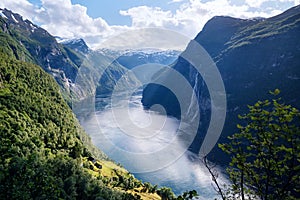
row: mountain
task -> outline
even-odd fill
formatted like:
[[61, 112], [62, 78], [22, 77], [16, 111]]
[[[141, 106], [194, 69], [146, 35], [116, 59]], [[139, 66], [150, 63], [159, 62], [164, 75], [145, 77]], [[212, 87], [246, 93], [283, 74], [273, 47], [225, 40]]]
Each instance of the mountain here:
[[[190, 146], [190, 150], [197, 153], [198, 152], [209, 125], [212, 106], [208, 87], [203, 79], [202, 75], [197, 71], [194, 64], [190, 63], [186, 60], [184, 55], [198, 56], [193, 46], [193, 42], [200, 44], [208, 53], [215, 63], [220, 73], [225, 86], [227, 102], [227, 113], [225, 121], [225, 125], [219, 142], [225, 142], [227, 136], [237, 131], [235, 126], [239, 121], [237, 115], [246, 112], [247, 105], [254, 104], [257, 100], [265, 98], [269, 91], [277, 88], [281, 90], [284, 99], [288, 99], [288, 103], [300, 108], [300, 42], [299, 38], [300, 32], [300, 6], [296, 6], [277, 16], [266, 19], [240, 19], [221, 16], [213, 18], [207, 22], [203, 29], [189, 45], [172, 67], [183, 75], [189, 82], [194, 89], [199, 100], [200, 118], [200, 127], [192, 145]], [[166, 88], [155, 84], [150, 84], [143, 90], [143, 105], [148, 108], [155, 104], [162, 104], [165, 108], [168, 114], [181, 118], [186, 113], [180, 113], [180, 104], [172, 92]], [[182, 90], [182, 86], [177, 84], [178, 80], [173, 80], [171, 72], [165, 70], [158, 73], [152, 79], [164, 83], [169, 82], [179, 90]], [[222, 161], [225, 157], [220, 154], [218, 147], [210, 155], [215, 158]]]
[[[98, 51], [91, 51], [90, 53], [86, 54], [78, 72], [76, 78], [75, 83], [71, 85], [73, 96], [76, 100], [73, 103], [77, 100], [81, 100], [86, 99], [89, 97], [94, 97], [98, 95], [111, 95], [113, 91], [118, 91], [118, 92], [126, 90], [129, 88], [139, 86], [139, 81], [133, 73], [128, 73], [128, 69], [120, 64], [112, 57], [105, 55]], [[118, 84], [118, 87], [115, 86]]]
[[[4, 9], [0, 13], [0, 142], [0, 199], [142, 199], [159, 199], [166, 188], [158, 189], [150, 184], [144, 184], [119, 165], [110, 160], [103, 152], [93, 145], [90, 138], [84, 131], [62, 95], [64, 85], [57, 85], [69, 75], [72, 79], [72, 73], [68, 74], [70, 69], [75, 69], [74, 80], [68, 80], [68, 87], [71, 92], [76, 88], [86, 89], [91, 86], [107, 89], [112, 89], [119, 76], [123, 76], [127, 69], [120, 65], [115, 64], [109, 68], [105, 68], [111, 64], [111, 59], [96, 52], [85, 54], [86, 50], [90, 51], [82, 40], [73, 41], [64, 45], [57, 43], [52, 36], [42, 29], [25, 20], [19, 15]], [[126, 81], [122, 82], [123, 87], [129, 87], [131, 77], [127, 77]], [[42, 64], [47, 58], [48, 68], [33, 63], [38, 63]], [[75, 63], [80, 64], [79, 69]], [[168, 193], [173, 194], [169, 188]]]
[[1, 155], [0, 162], [0, 199], [125, 199], [160, 199], [160, 190], [149, 184], [144, 184], [123, 168], [113, 162], [97, 148], [92, 144], [90, 139], [80, 126], [75, 116], [61, 95], [60, 88], [52, 77], [42, 70], [39, 66], [12, 58], [4, 53], [0, 53], [0, 151]]
[[[23, 17], [6, 9], [1, 9], [0, 12], [2, 13], [0, 19], [1, 35], [4, 41], [2, 47], [4, 46], [15, 58], [26, 61], [30, 61], [41, 66], [45, 71], [51, 74], [62, 87], [65, 92], [69, 94], [69, 84], [75, 81], [76, 75], [81, 62], [80, 57], [73, 52], [69, 50], [62, 45], [57, 43], [54, 37], [50, 35], [47, 31], [35, 25], [28, 20], [23, 20]], [[19, 52], [24, 52], [23, 55]]]
[[[1, 51], [7, 53], [17, 59], [37, 64], [43, 68], [48, 73], [52, 75], [61, 87], [65, 98], [68, 102], [75, 101], [95, 95], [97, 88], [104, 87], [108, 89], [102, 92], [112, 92], [114, 85], [110, 85], [116, 81], [116, 77], [121, 77], [126, 73], [126, 68], [117, 63], [111, 64], [114, 60], [113, 58], [107, 57], [99, 52], [95, 52], [89, 49], [85, 42], [81, 39], [72, 40], [66, 41], [61, 44], [56, 41], [56, 39], [45, 30], [29, 21], [30, 20], [24, 20], [21, 16], [6, 9], [0, 9], [0, 37]], [[128, 76], [128, 83], [124, 82], [123, 81], [124, 87], [131, 86], [130, 84], [137, 84], [137, 81], [134, 76]], [[106, 77], [107, 82], [100, 81], [102, 75]]]
[[68, 40], [61, 42], [63, 45], [80, 53], [85, 54], [89, 53], [91, 50], [87, 45], [84, 40], [80, 38], [81, 39], [74, 39]]
[[[0, 175], [0, 199], [27, 199], [40, 197], [55, 198], [74, 198], [77, 194], [79, 198], [85, 198], [82, 194], [86, 191], [87, 197], [93, 193], [87, 191], [93, 187], [100, 188], [89, 175], [79, 165], [80, 162], [84, 162], [84, 157], [92, 155], [100, 159], [107, 160], [107, 157], [100, 151], [94, 148], [89, 138], [80, 127], [78, 122], [74, 115], [69, 108], [62, 97], [58, 86], [51, 76], [47, 74], [38, 66], [13, 59], [6, 55], [0, 52], [0, 106], [1, 110], [0, 115], [0, 150], [1, 154]], [[103, 185], [101, 190], [109, 193], [114, 196], [121, 195], [109, 188]], [[78, 179], [76, 173], [82, 177], [82, 180]], [[80, 184], [82, 181], [82, 186], [75, 186], [75, 184]]]
[[137, 66], [147, 64], [155, 64], [168, 65], [174, 62], [178, 57], [180, 53], [179, 51], [173, 50], [167, 50], [147, 49], [143, 49], [139, 50], [128, 50], [120, 53], [116, 60], [122, 65], [127, 68], [130, 69]]

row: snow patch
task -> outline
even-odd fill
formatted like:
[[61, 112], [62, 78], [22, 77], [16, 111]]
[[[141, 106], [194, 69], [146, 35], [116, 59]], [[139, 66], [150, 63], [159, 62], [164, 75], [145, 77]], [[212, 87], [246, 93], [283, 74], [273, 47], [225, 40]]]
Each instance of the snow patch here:
[[7, 16], [2, 12], [4, 11], [0, 11], [0, 16], [4, 18], [8, 19]]
[[12, 18], [17, 24], [18, 22], [12, 13], [11, 16]]
[[169, 49], [168, 50], [151, 48], [139, 49], [131, 49], [119, 50], [103, 48], [102, 49], [98, 49], [97, 51], [104, 54], [104, 55], [125, 56], [141, 55], [141, 58], [146, 57], [150, 55], [158, 55], [156, 56], [162, 55], [166, 57], [171, 57], [178, 56], [181, 52], [181, 51]]
[[66, 38], [55, 38], [60, 42], [58, 43], [67, 44], [76, 44], [81, 42], [83, 40], [80, 38], [72, 38], [74, 39]]
[[38, 28], [36, 26], [30, 23], [31, 31], [32, 32], [33, 32]]
[[59, 37], [60, 36], [55, 36], [55, 40], [56, 39], [58, 43], [62, 43], [63, 44], [68, 43], [73, 40], [77, 40], [73, 38], [74, 39]]

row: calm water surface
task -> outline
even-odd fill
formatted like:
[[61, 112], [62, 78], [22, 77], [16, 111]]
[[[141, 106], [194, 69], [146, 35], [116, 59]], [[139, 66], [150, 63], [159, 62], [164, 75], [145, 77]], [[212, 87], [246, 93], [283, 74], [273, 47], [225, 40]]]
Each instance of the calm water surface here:
[[[212, 186], [211, 178], [208, 172], [196, 155], [188, 151], [179, 156], [176, 154], [177, 150], [181, 151], [182, 146], [179, 141], [174, 141], [176, 137], [176, 131], [179, 126], [180, 121], [175, 118], [164, 116], [151, 111], [144, 110], [141, 101], [141, 92], [131, 96], [129, 101], [124, 99], [122, 95], [117, 96], [112, 103], [111, 98], [105, 96], [96, 98], [96, 112], [91, 115], [83, 117], [79, 117], [81, 123], [92, 139], [93, 143], [101, 149], [111, 158], [117, 162], [121, 163], [125, 168], [132, 172], [137, 178], [154, 185], [171, 187], [176, 194], [195, 189], [201, 195], [203, 199], [214, 199], [216, 193]], [[158, 151], [165, 148], [170, 148], [170, 151], [162, 151]], [[172, 148], [167, 146], [173, 141]]]

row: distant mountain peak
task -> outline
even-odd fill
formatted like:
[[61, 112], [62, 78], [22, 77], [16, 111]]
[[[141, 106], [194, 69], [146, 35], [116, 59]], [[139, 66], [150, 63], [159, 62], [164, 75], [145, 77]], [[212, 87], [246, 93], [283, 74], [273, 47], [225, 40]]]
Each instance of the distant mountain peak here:
[[85, 54], [91, 51], [90, 50], [90, 49], [86, 43], [82, 38], [76, 38], [72, 39], [69, 39], [59, 42], [70, 48], [78, 52], [80, 52]]
[[163, 49], [150, 48], [132, 49], [119, 50], [104, 48], [96, 50], [99, 52], [107, 56], [119, 57], [120, 56], [127, 56], [140, 54], [141, 55], [156, 55], [160, 54], [167, 55], [178, 55], [182, 52], [178, 50], [167, 49], [169, 50]]
[[7, 20], [11, 23], [17, 24], [20, 23], [24, 23], [25, 21], [29, 21], [27, 20], [24, 21], [22, 16], [16, 13], [13, 13], [12, 11], [5, 8], [3, 9], [0, 8], [0, 16], [6, 19]]
[[0, 14], [1, 12], [0, 16], [16, 23], [19, 23], [19, 21], [23, 21], [23, 20], [22, 16], [16, 13], [14, 13], [11, 11], [5, 8], [3, 9], [0, 8]]

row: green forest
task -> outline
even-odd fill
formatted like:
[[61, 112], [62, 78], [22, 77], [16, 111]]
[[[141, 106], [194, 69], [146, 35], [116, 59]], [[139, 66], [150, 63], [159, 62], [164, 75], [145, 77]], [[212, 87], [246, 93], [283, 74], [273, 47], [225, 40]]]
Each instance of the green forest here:
[[[24, 22], [22, 26], [8, 23], [4, 18], [0, 17], [0, 171], [0, 199], [101, 199], [116, 200], [120, 199], [129, 200], [133, 199], [158, 200], [180, 200], [197, 199], [198, 193], [193, 188], [176, 197], [171, 188], [162, 187], [138, 180], [119, 164], [111, 160], [98, 148], [94, 146], [90, 138], [80, 125], [75, 115], [70, 108], [72, 94], [65, 88], [62, 79], [75, 79], [81, 60], [80, 54], [56, 42], [55, 38], [41, 28], [37, 29], [34, 33], [25, 28], [30, 25]], [[242, 97], [243, 108], [237, 125], [236, 132], [228, 131], [229, 137], [218, 144], [218, 148], [229, 161], [224, 167], [228, 181], [225, 185], [220, 182], [218, 171], [214, 168], [218, 162], [213, 163], [206, 157], [202, 160], [212, 178], [212, 183], [220, 199], [225, 200], [245, 199], [278, 200], [296, 200], [300, 198], [300, 111], [289, 102], [297, 103], [297, 92], [292, 86], [296, 85], [297, 77], [292, 76], [289, 80], [296, 81], [283, 88], [288, 91], [264, 87], [271, 90], [269, 98], [253, 95], [248, 97], [258, 102], [246, 108], [245, 97], [238, 92], [238, 98]], [[261, 39], [271, 34], [263, 34], [262, 37], [250, 36], [245, 40], [235, 40], [239, 43], [230, 43], [230, 49], [235, 49], [246, 46], [253, 37]], [[54, 51], [58, 52], [55, 58], [59, 61], [56, 68], [47, 71], [47, 55]], [[240, 85], [244, 92], [244, 87], [239, 78], [245, 78], [234, 70], [231, 74], [238, 74], [238, 84], [234, 82], [234, 87]], [[295, 100], [281, 98], [281, 93], [292, 94], [291, 90]], [[109, 72], [107, 76], [114, 74], [120, 75], [123, 68]], [[288, 62], [287, 67], [297, 65], [298, 60]], [[267, 24], [266, 30], [273, 34], [273, 26]], [[97, 87], [98, 92], [112, 89], [103, 87]], [[97, 57], [96, 63], [100, 63], [105, 61], [103, 57]], [[298, 19], [287, 30], [300, 23]], [[298, 35], [297, 29], [293, 34], [292, 39]], [[228, 112], [227, 117], [233, 117], [233, 112]], [[279, 70], [274, 70], [281, 76], [285, 76]], [[110, 77], [108, 84], [116, 77]], [[63, 69], [59, 67], [65, 67], [64, 73], [60, 74]], [[294, 16], [299, 17], [298, 10]], [[299, 51], [294, 54], [296, 59]], [[68, 74], [67, 78], [61, 74]], [[91, 80], [87, 77], [87, 83]], [[273, 78], [270, 83], [274, 83]]]
[[76, 197], [79, 199], [86, 199], [91, 196], [114, 197], [118, 197], [122, 195], [102, 185], [96, 181], [80, 166], [81, 158], [85, 156], [90, 152], [82, 142], [81, 137], [87, 139], [71, 111], [63, 99], [59, 91], [59, 87], [50, 75], [46, 74], [40, 67], [10, 58], [7, 55], [1, 54], [0, 63], [0, 118], [1, 150], [0, 177], [0, 199], [29, 199], [35, 197], [55, 199], [61, 198], [65, 199]]
[[[170, 189], [164, 187], [159, 189], [149, 183], [143, 183], [136, 179], [125, 170], [108, 159], [101, 151], [94, 147], [89, 138], [80, 126], [76, 118], [61, 95], [59, 87], [52, 77], [43, 71], [39, 66], [14, 59], [2, 53], [0, 60], [0, 128], [1, 151], [0, 170], [0, 199], [141, 199], [190, 199], [198, 195], [196, 191], [187, 192], [177, 198]], [[217, 175], [207, 161], [205, 161], [207, 167], [210, 171], [219, 194], [222, 199], [250, 198], [271, 199], [297, 199], [299, 192], [300, 153], [299, 124], [300, 115], [297, 109], [285, 104], [279, 99], [259, 101], [254, 105], [249, 107], [249, 113], [240, 117], [243, 123], [238, 125], [240, 132], [229, 137], [230, 143], [220, 144], [220, 148], [231, 156], [232, 160], [227, 170], [232, 185], [220, 186], [217, 180]], [[271, 93], [276, 96], [280, 93], [279, 89]]]
[[[137, 199], [141, 197], [129, 190], [136, 187], [145, 188], [142, 195], [147, 195], [147, 187], [137, 180], [125, 170], [107, 159], [105, 155], [92, 145], [89, 138], [79, 125], [74, 115], [62, 97], [59, 87], [52, 77], [46, 73], [38, 66], [16, 60], [2, 53], [0, 57], [0, 135], [1, 144], [0, 149], [1, 154], [0, 167], [0, 199]], [[91, 157], [101, 163], [104, 170], [97, 169], [97, 164], [87, 160]], [[156, 190], [149, 194], [159, 199], [158, 195], [153, 194]]]
[[300, 114], [299, 110], [292, 106], [284, 103], [283, 99], [279, 97], [280, 93], [280, 89], [275, 89], [271, 94], [270, 100], [259, 101], [254, 104], [248, 106], [248, 113], [239, 116], [241, 124], [237, 124], [238, 132], [228, 137], [228, 142], [219, 144], [219, 147], [230, 156], [231, 160], [226, 170], [230, 181], [227, 185], [222, 185], [217, 181], [218, 173], [213, 170], [213, 166], [206, 158], [204, 162], [211, 175], [216, 189], [222, 200], [249, 199], [274, 200], [294, 200], [299, 199], [300, 189]]

